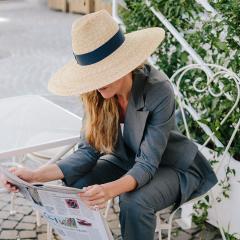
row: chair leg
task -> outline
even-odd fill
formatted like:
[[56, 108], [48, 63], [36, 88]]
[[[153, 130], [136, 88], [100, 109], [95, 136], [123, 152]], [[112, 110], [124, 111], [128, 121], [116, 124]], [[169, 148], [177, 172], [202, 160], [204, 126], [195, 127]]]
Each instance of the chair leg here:
[[22, 166], [24, 165], [24, 163], [27, 159], [26, 155], [24, 155], [18, 160], [18, 164]]
[[16, 193], [11, 193], [11, 200], [10, 211], [10, 215], [15, 215], [16, 213], [15, 205]]
[[111, 198], [110, 200], [108, 200], [106, 208], [104, 215], [105, 220], [106, 219], [109, 213], [110, 208], [113, 201]]
[[52, 228], [48, 222], [47, 227], [47, 240], [52, 240]]
[[171, 240], [172, 224], [172, 220], [171, 222], [169, 222], [168, 235], [168, 240]]
[[55, 163], [68, 152], [77, 144], [75, 142], [73, 145], [69, 145], [65, 147], [62, 151], [57, 154], [46, 163], [46, 165], [52, 164]]
[[168, 224], [169, 225], [168, 228], [168, 240], [171, 240], [172, 227], [173, 221], [174, 216], [176, 213], [180, 208], [181, 207], [178, 208], [173, 212], [170, 214]]
[[168, 238], [166, 239], [170, 240], [171, 239], [172, 225], [172, 218], [170, 218], [168, 223], [169, 227], [168, 225], [168, 232], [167, 234]]
[[161, 240], [162, 240], [162, 233], [161, 224], [160, 213], [156, 213], [156, 232], [158, 232], [158, 239]]

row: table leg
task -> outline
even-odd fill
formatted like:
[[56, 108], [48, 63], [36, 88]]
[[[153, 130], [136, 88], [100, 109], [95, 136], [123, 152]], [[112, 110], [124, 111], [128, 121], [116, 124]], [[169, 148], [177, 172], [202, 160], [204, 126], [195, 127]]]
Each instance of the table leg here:
[[48, 222], [47, 227], [47, 240], [52, 240], [52, 228]]
[[37, 227], [40, 227], [41, 225], [41, 216], [38, 210], [35, 211], [36, 215], [36, 221]]

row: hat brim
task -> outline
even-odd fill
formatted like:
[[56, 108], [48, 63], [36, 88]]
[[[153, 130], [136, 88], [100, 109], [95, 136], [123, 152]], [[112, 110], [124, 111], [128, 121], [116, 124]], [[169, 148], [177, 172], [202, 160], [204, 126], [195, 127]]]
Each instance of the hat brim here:
[[162, 28], [154, 27], [140, 30], [125, 34], [125, 41], [119, 48], [106, 58], [94, 64], [84, 66], [78, 65], [75, 59], [70, 61], [56, 72], [50, 79], [48, 83], [48, 90], [57, 95], [65, 96], [80, 95], [80, 94], [95, 90], [113, 82], [124, 76], [133, 70], [146, 60], [156, 49], [163, 40], [165, 35], [165, 31]]

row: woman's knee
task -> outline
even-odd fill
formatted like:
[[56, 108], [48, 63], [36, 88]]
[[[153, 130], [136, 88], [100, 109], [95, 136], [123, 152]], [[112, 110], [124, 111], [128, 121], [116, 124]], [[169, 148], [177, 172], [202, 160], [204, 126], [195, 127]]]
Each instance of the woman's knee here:
[[120, 195], [119, 200], [120, 211], [123, 213], [126, 212], [128, 212], [128, 216], [130, 214], [133, 218], [134, 216], [138, 217], [140, 213], [147, 213], [154, 214], [154, 209], [150, 206], [146, 204], [142, 196], [142, 194], [140, 194], [136, 191], [132, 192], [130, 192]]
[[148, 206], [141, 201], [141, 199], [136, 192], [126, 193], [121, 195], [119, 200], [120, 212], [119, 218], [121, 226], [121, 232], [124, 239], [149, 239], [153, 239], [155, 226], [156, 226], [156, 218], [154, 209], [152, 207]]
[[87, 175], [85, 176], [83, 176], [81, 177], [70, 185], [68, 186], [71, 187], [77, 188], [81, 189], [88, 186], [93, 185], [95, 184], [92, 178]]

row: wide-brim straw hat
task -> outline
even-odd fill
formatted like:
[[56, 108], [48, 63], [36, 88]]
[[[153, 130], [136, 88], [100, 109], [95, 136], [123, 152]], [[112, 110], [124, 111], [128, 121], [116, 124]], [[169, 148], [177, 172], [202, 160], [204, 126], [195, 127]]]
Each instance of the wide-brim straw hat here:
[[75, 21], [72, 26], [72, 39], [73, 59], [57, 71], [50, 79], [48, 84], [48, 88], [52, 93], [63, 96], [78, 95], [101, 88], [123, 77], [143, 63], [156, 49], [163, 40], [165, 35], [163, 28], [154, 27], [143, 29], [125, 34], [123, 34], [118, 24], [106, 10], [101, 10], [96, 12], [85, 15]]

